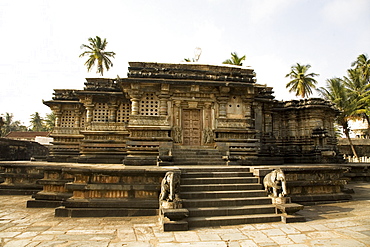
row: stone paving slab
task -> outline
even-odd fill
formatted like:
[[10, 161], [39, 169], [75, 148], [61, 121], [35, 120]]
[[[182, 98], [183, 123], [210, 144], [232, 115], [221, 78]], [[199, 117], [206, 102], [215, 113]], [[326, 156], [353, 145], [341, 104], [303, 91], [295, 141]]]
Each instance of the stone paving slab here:
[[274, 223], [254, 224], [205, 228], [197, 228], [184, 232], [163, 232], [160, 228], [157, 217], [97, 218], [70, 218], [54, 217], [54, 209], [46, 208], [26, 208], [26, 202], [31, 196], [0, 196], [0, 247], [7, 247], [33, 246], [42, 247], [49, 247], [53, 246], [68, 247], [74, 246], [103, 247], [133, 246], [138, 247], [202, 246], [219, 247], [246, 247], [279, 246], [296, 247], [319, 246], [338, 246], [353, 247], [370, 246], [370, 183], [354, 183], [347, 186], [358, 192], [353, 195], [354, 200], [349, 202], [332, 204], [325, 204], [307, 207], [300, 213], [307, 218], [307, 222], [286, 224], [282, 223]]

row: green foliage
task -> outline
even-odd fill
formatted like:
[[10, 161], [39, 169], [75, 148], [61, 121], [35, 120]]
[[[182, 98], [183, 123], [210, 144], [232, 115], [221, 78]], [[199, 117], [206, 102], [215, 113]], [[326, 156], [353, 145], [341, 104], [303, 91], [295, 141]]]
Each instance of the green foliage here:
[[232, 52], [231, 54], [231, 58], [224, 61], [223, 60], [223, 64], [227, 64], [234, 65], [242, 66], [243, 65], [243, 61], [247, 58], [246, 57], [245, 55], [241, 57], [238, 57], [238, 56], [236, 52]]
[[96, 38], [89, 38], [88, 41], [90, 42], [89, 45], [82, 44], [81, 47], [86, 49], [88, 50], [79, 55], [79, 57], [87, 56], [90, 58], [84, 64], [88, 67], [87, 68], [89, 72], [96, 63], [97, 66], [97, 72], [95, 73], [100, 73], [103, 77], [104, 70], [104, 66], [107, 71], [113, 66], [112, 60], [111, 62], [110, 58], [114, 58], [116, 54], [113, 52], [107, 52], [103, 50], [105, 50], [108, 43], [105, 38], [103, 41], [99, 36], [96, 36]]
[[55, 123], [55, 117], [54, 113], [52, 113], [46, 114], [46, 118], [44, 119], [40, 116], [38, 112], [35, 112], [35, 113], [31, 115], [30, 123], [30, 127], [28, 129], [26, 126], [22, 125], [20, 121], [16, 120], [15, 122], [13, 114], [9, 113], [1, 114], [0, 119], [0, 137], [3, 137], [13, 131], [51, 131], [54, 129]]
[[35, 112], [35, 113], [31, 115], [31, 122], [30, 120], [31, 126], [31, 131], [43, 131], [43, 120], [40, 116], [38, 112]]
[[337, 108], [341, 111], [337, 118], [337, 122], [343, 129], [343, 131], [350, 143], [354, 156], [358, 157], [350, 138], [350, 130], [348, 121], [352, 119], [363, 119], [367, 121], [368, 125], [367, 135], [370, 136], [370, 60], [364, 53], [358, 56], [356, 61], [351, 64], [352, 68], [347, 70], [347, 75], [342, 78], [334, 78], [326, 80], [326, 87], [320, 87], [318, 90], [321, 95], [326, 99], [331, 101], [336, 104]]
[[47, 131], [52, 131], [54, 129], [56, 117], [54, 113], [49, 113], [51, 114], [46, 114], [46, 119], [44, 119], [44, 129]]
[[10, 133], [12, 131], [27, 131], [27, 127], [22, 125], [20, 121], [14, 121], [14, 117], [13, 114], [6, 112], [5, 114], [1, 114], [1, 119], [3, 120], [0, 120], [1, 124], [0, 125], [1, 133], [0, 131], [0, 136], [3, 137]]
[[312, 94], [312, 89], [316, 88], [315, 84], [318, 82], [314, 79], [315, 76], [319, 76], [319, 74], [313, 73], [309, 73], [308, 75], [307, 71], [312, 66], [308, 64], [306, 65], [302, 65], [298, 63], [297, 63], [291, 67], [291, 72], [286, 75], [285, 77], [290, 77], [291, 81], [287, 83], [286, 88], [290, 88], [288, 92], [295, 92], [295, 95], [303, 98], [307, 97]]

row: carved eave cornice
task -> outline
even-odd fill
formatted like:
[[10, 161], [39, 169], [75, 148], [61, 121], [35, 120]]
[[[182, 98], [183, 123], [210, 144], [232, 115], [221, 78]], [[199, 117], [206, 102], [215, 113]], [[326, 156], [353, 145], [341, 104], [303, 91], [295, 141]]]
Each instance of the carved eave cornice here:
[[129, 62], [129, 66], [128, 78], [148, 78], [177, 79], [182, 79], [214, 81], [233, 81], [253, 83], [256, 82], [254, 78], [256, 75], [253, 69], [245, 67], [232, 65], [216, 65], [192, 63], [182, 63], [178, 64], [145, 62]]
[[82, 105], [82, 103], [77, 100], [56, 100], [44, 101], [43, 99], [43, 104], [44, 104], [50, 107], [54, 105], [69, 104], [78, 104]]
[[210, 81], [202, 80], [180, 79], [174, 79], [152, 78], [121, 78], [120, 81], [121, 85], [124, 86], [124, 84], [137, 83], [144, 83], [161, 84], [182, 85], [199, 85], [210, 86], [221, 87], [219, 86], [228, 87], [253, 87], [257, 84], [245, 82], [220, 81]]
[[296, 100], [286, 101], [282, 101], [276, 102], [275, 106], [275, 110], [280, 111], [300, 110], [305, 109], [312, 109], [317, 108], [315, 109], [329, 110], [337, 114], [340, 112], [335, 106], [335, 104], [334, 104], [329, 101], [319, 98], [309, 98], [307, 99]]
[[87, 95], [109, 95], [107, 96], [112, 95], [116, 96], [119, 95], [123, 95], [123, 92], [116, 92], [100, 91], [92, 91], [82, 90], [84, 91], [80, 91], [76, 92], [76, 94], [78, 97], [82, 95], [84, 96]]

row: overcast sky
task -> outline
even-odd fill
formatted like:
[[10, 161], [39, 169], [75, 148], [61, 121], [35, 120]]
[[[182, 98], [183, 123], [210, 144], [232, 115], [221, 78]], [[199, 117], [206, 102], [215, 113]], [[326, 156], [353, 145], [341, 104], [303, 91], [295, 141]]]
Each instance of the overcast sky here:
[[126, 77], [128, 61], [144, 61], [177, 63], [186, 58], [193, 58], [196, 46], [203, 50], [199, 63], [220, 64], [234, 52], [241, 56], [246, 55], [244, 65], [253, 67], [257, 74], [257, 83], [274, 87], [276, 99], [283, 100], [297, 99], [284, 87], [289, 80], [285, 77], [294, 63], [311, 64], [311, 71], [321, 75], [317, 78], [320, 86], [324, 86], [326, 79], [344, 76], [351, 63], [362, 53], [370, 54], [370, 0], [196, 0], [163, 0], [147, 1], [135, 0], [79, 1], [0, 0], [0, 82], [0, 115], [8, 112], [14, 114], [14, 119], [29, 125], [30, 115], [37, 111], [44, 117], [51, 110], [41, 102], [52, 98], [53, 89], [83, 89], [86, 77], [99, 77], [94, 70], [88, 73], [84, 63], [87, 58], [79, 58], [81, 44], [88, 44], [87, 38], [99, 36], [108, 40], [107, 51], [115, 51], [116, 57], [113, 61], [114, 66], [103, 76], [113, 78], [117, 76]]

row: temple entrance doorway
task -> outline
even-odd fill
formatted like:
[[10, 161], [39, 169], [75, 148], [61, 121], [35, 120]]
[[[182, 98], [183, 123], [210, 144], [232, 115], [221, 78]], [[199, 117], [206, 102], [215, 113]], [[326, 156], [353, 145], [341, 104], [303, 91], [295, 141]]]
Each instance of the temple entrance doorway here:
[[183, 109], [182, 114], [182, 118], [183, 140], [183, 145], [194, 146], [200, 146], [201, 144], [201, 135], [202, 131], [201, 126], [202, 126], [201, 121], [201, 111], [198, 109]]

